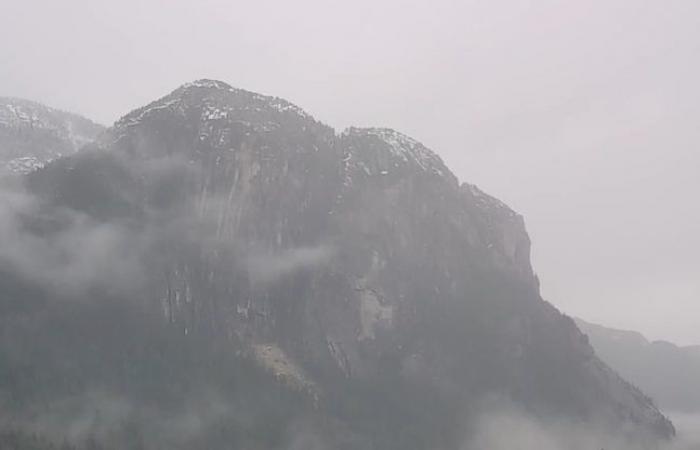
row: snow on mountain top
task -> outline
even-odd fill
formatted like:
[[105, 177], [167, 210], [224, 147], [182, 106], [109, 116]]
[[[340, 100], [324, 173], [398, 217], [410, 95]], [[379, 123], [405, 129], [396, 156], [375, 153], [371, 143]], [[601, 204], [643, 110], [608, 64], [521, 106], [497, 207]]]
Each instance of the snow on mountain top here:
[[199, 79], [182, 85], [179, 89], [199, 88], [216, 89], [234, 91], [236, 90], [230, 85], [224, 82], [216, 80], [208, 79]]
[[[38, 121], [39, 117], [37, 111], [40, 107], [40, 105], [14, 98], [0, 98], [0, 126], [16, 126], [22, 123], [32, 123]], [[49, 108], [46, 108], [47, 112], [53, 111]]]
[[386, 128], [360, 128], [352, 127], [345, 130], [341, 135], [348, 136], [366, 136], [377, 139], [385, 144], [393, 157], [404, 163], [411, 163], [417, 166], [424, 171], [454, 180], [457, 179], [446, 166], [441, 158], [435, 153], [416, 140], [406, 135], [392, 129]]
[[268, 96], [234, 87], [222, 81], [207, 79], [200, 79], [183, 85], [164, 97], [129, 113], [115, 123], [115, 128], [129, 127], [137, 124], [158, 111], [169, 110], [177, 114], [183, 114], [186, 109], [192, 107], [199, 107], [203, 108], [202, 121], [224, 119], [235, 115], [231, 113], [253, 113], [272, 112], [285, 114], [290, 113], [294, 114], [305, 120], [316, 121], [312, 116], [299, 107], [279, 97]]
[[15, 173], [26, 174], [65, 154], [73, 153], [93, 140], [105, 128], [79, 115], [52, 108], [30, 100], [11, 97], [0, 97], [0, 167]]
[[5, 169], [13, 173], [24, 175], [30, 173], [43, 167], [51, 161], [51, 159], [43, 161], [35, 157], [31, 156], [21, 157], [10, 160], [5, 163]]
[[509, 217], [517, 217], [520, 215], [514, 211], [506, 204], [500, 200], [487, 194], [475, 185], [467, 183], [462, 183], [462, 189], [471, 194], [476, 204], [483, 209], [501, 213]]
[[82, 125], [90, 128], [95, 134], [105, 127], [77, 114], [53, 108], [31, 100], [13, 97], [0, 97], [0, 126], [10, 126], [27, 123], [31, 123], [37, 126], [45, 126], [48, 124], [56, 125], [66, 123], [73, 123]]
[[263, 107], [268, 107], [279, 112], [292, 112], [306, 119], [314, 120], [312, 116], [299, 107], [286, 100], [279, 97], [265, 95], [233, 87], [226, 83], [221, 81], [208, 79], [201, 79], [186, 84], [177, 89], [175, 92], [182, 91], [187, 91], [196, 88], [211, 89], [211, 90], [228, 92], [247, 99], [253, 103], [256, 103]]

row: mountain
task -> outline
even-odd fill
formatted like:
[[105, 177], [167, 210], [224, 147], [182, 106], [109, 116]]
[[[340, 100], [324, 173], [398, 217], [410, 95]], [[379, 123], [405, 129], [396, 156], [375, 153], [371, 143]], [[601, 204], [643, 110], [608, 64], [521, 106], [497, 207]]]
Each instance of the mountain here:
[[649, 394], [666, 410], [693, 413], [700, 412], [700, 352], [700, 346], [678, 346], [669, 342], [661, 341], [651, 342], [638, 332], [619, 330], [589, 323], [581, 319], [576, 319], [576, 323], [583, 332], [587, 334], [591, 344], [600, 358], [608, 364], [624, 377]]
[[104, 127], [78, 115], [57, 110], [32, 101], [15, 98], [0, 97], [0, 168], [18, 173], [27, 173], [63, 155], [72, 154], [84, 145], [94, 140]]
[[50, 436], [86, 439], [86, 433], [123, 446], [153, 448], [462, 448], [487, 403], [508, 404], [540, 419], [569, 420], [642, 442], [673, 437], [674, 427], [642, 392], [630, 385], [599, 359], [573, 321], [541, 298], [529, 257], [530, 243], [522, 217], [472, 184], [460, 183], [438, 155], [408, 136], [386, 128], [351, 128], [339, 134], [288, 101], [233, 88], [220, 81], [198, 80], [124, 116], [82, 152], [55, 161], [23, 178], [24, 186], [5, 196], [0, 231], [8, 244], [0, 257], [0, 371], [0, 396], [5, 414]]

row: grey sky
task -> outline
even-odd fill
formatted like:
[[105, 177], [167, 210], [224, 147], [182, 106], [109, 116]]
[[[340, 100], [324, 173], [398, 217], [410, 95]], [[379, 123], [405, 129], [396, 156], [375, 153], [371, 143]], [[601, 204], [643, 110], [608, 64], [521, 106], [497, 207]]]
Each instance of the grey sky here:
[[0, 1], [0, 94], [24, 97], [80, 113], [106, 123], [194, 78], [217, 78], [243, 88], [288, 98], [332, 126], [375, 125], [391, 126], [418, 139], [441, 154], [458, 176], [502, 199], [524, 215], [534, 244], [534, 262], [546, 297], [566, 312], [599, 323], [642, 331], [650, 337], [700, 345], [700, 4], [697, 0], [477, 1], [344, 0], [250, 1], [224, 0]]

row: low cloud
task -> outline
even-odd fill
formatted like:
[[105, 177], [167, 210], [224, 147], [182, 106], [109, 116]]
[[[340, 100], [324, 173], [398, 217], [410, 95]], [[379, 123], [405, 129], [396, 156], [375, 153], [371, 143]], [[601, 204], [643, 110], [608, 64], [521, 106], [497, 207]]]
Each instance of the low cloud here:
[[670, 441], [659, 441], [651, 437], [644, 439], [638, 434], [625, 435], [625, 430], [614, 430], [606, 429], [604, 424], [576, 422], [571, 419], [552, 417], [543, 418], [530, 413], [509, 401], [489, 399], [479, 410], [480, 412], [469, 428], [469, 435], [461, 449], [466, 450], [510, 450], [514, 449], [533, 450], [652, 450], [700, 450], [700, 435], [697, 431], [700, 424], [700, 416], [682, 416], [683, 422], [677, 422], [677, 417], [673, 416], [679, 429], [678, 436]]
[[113, 288], [130, 284], [141, 279], [141, 248], [138, 236], [134, 237], [123, 225], [96, 221], [86, 214], [65, 208], [53, 209], [50, 217], [44, 217], [43, 205], [40, 200], [22, 189], [0, 190], [0, 265], [25, 279], [38, 283], [49, 289], [69, 294], [93, 287]]
[[303, 270], [315, 268], [320, 266], [330, 261], [335, 253], [333, 246], [321, 244], [323, 245], [290, 249], [275, 253], [262, 253], [250, 256], [247, 265], [249, 276], [253, 283], [267, 283], [274, 282]]
[[23, 417], [13, 419], [16, 425], [22, 425], [22, 428], [59, 442], [65, 440], [75, 443], [80, 443], [92, 438], [100, 442], [124, 443], [124, 439], [139, 439], [149, 448], [153, 448], [165, 442], [172, 444], [174, 448], [179, 448], [183, 443], [196, 441], [211, 431], [211, 427], [222, 421], [244, 423], [253, 419], [244, 411], [240, 411], [233, 403], [223, 400], [222, 395], [214, 390], [200, 390], [190, 395], [183, 407], [173, 410], [139, 404], [132, 399], [101, 389], [93, 389], [81, 394], [56, 400], [46, 405], [37, 411], [27, 411]]

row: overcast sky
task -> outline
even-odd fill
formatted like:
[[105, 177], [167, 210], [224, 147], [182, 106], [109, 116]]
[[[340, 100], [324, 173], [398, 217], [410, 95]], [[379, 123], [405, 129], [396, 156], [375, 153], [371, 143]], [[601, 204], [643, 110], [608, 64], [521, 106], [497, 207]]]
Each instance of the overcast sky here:
[[0, 94], [29, 98], [83, 114], [105, 124], [195, 78], [219, 78], [235, 86], [287, 98], [337, 129], [352, 125], [390, 126], [416, 138], [439, 153], [462, 180], [475, 183], [524, 214], [533, 242], [533, 258], [545, 298], [569, 314], [607, 325], [639, 330], [651, 338], [700, 344], [700, 15], [700, 0], [511, 0], [423, 0], [297, 0], [293, 1], [239, 0], [62, 0], [22, 1], [0, 0]]

